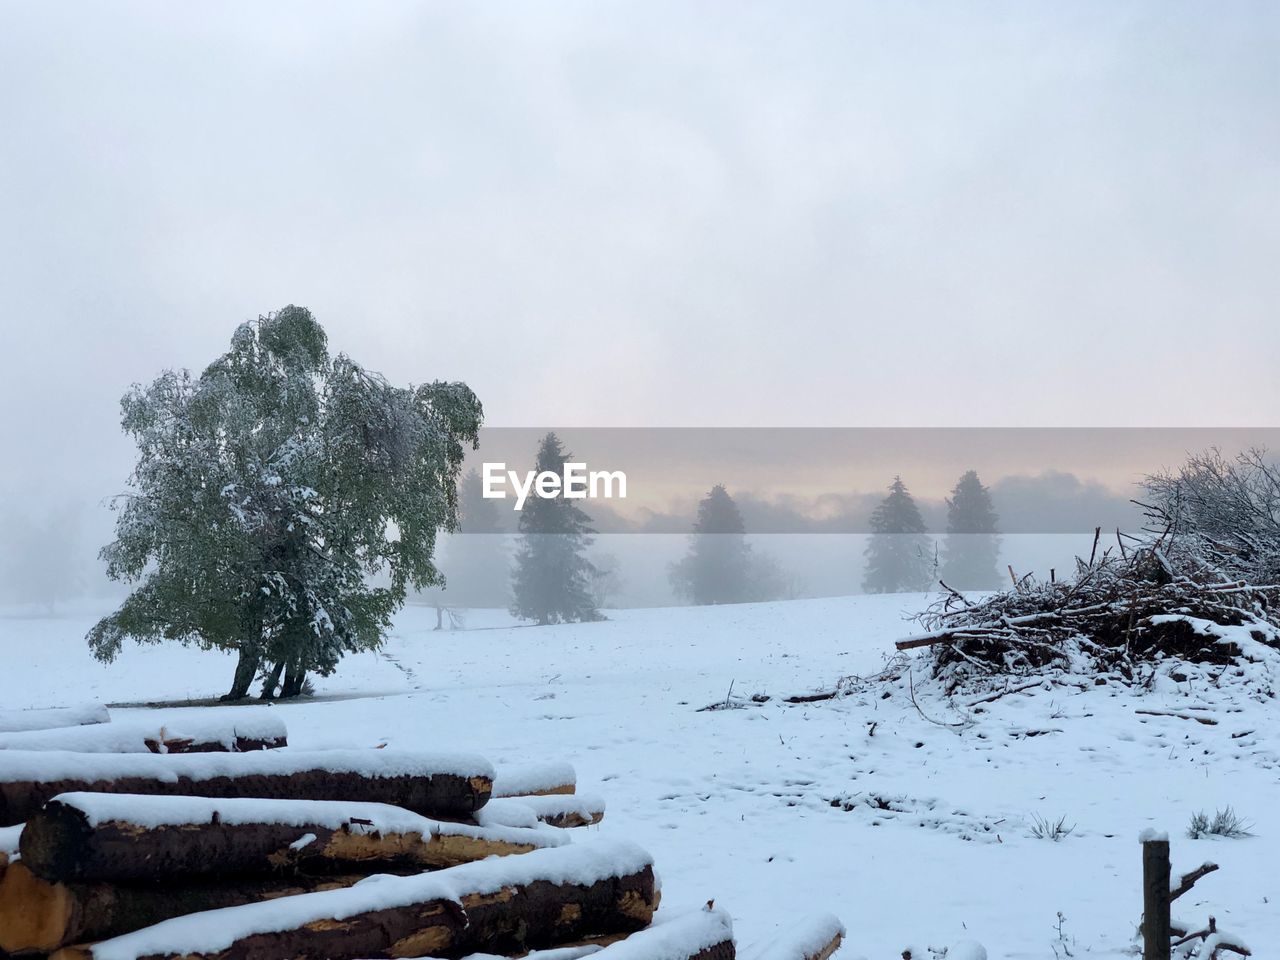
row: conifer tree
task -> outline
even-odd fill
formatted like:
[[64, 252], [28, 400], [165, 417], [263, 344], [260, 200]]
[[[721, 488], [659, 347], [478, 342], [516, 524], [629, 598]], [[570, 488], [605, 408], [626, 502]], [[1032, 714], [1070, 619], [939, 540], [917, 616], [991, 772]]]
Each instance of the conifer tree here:
[[872, 535], [866, 549], [867, 567], [863, 582], [863, 589], [869, 593], [887, 593], [926, 590], [932, 578], [932, 562], [923, 519], [914, 501], [900, 477], [895, 477], [888, 495], [873, 512], [871, 519]]
[[[589, 516], [562, 492], [554, 496], [531, 495], [524, 504], [518, 524], [520, 538], [512, 580], [512, 614], [521, 619], [532, 620], [541, 625], [602, 619], [591, 591], [596, 568], [585, 558], [585, 550], [594, 540]], [[548, 472], [562, 476], [569, 457], [555, 433], [548, 433], [541, 442], [535, 464], [536, 475]]]
[[957, 482], [948, 501], [948, 525], [943, 547], [941, 578], [950, 587], [957, 590], [988, 590], [997, 588], [1000, 582], [997, 570], [1000, 543], [997, 533], [997, 518], [988, 489], [981, 482], [976, 471], [968, 470]]
[[723, 485], [716, 485], [700, 503], [687, 555], [672, 567], [670, 574], [672, 586], [678, 596], [696, 605], [738, 603], [750, 600], [751, 549], [745, 538], [745, 527], [738, 507]]

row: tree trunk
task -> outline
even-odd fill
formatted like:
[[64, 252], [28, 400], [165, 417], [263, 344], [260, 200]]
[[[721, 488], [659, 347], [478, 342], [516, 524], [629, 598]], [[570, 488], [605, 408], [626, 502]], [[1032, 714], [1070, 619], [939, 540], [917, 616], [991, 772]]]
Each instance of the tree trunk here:
[[[409, 752], [367, 751], [261, 752], [165, 756], [55, 753], [42, 754], [40, 764], [0, 765], [0, 826], [16, 825], [32, 818], [46, 802], [61, 793], [80, 792], [201, 797], [330, 800], [392, 804], [422, 815], [455, 819], [470, 816], [487, 802], [492, 788], [491, 774], [483, 771], [488, 765], [465, 757], [447, 759], [443, 771], [437, 767], [437, 758]], [[477, 772], [465, 774], [454, 771], [474, 768]]]
[[264, 678], [260, 695], [260, 699], [265, 700], [271, 700], [275, 699], [277, 689], [284, 666], [283, 661], [276, 661], [268, 675]]
[[51, 801], [25, 824], [20, 841], [22, 862], [33, 874], [49, 882], [139, 881], [178, 877], [291, 874], [299, 872], [312, 874], [440, 869], [497, 855], [521, 854], [560, 843], [561, 837], [538, 830], [513, 828], [489, 829], [436, 821], [400, 812], [379, 819], [377, 809], [335, 813], [333, 805], [294, 800], [282, 805], [261, 802], [174, 797], [150, 801], [151, 823], [138, 823], [101, 800], [86, 805], [98, 814], [91, 819], [84, 804], [70, 797]]
[[237, 664], [231, 688], [227, 694], [223, 695], [220, 699], [224, 701], [233, 701], [245, 698], [248, 694], [249, 688], [258, 671], [260, 664], [260, 655], [256, 649], [246, 645], [239, 648]]
[[592, 937], [632, 932], [649, 926], [658, 901], [652, 865], [632, 845], [601, 842], [566, 847], [468, 865], [433, 874], [384, 879], [348, 890], [293, 898], [288, 908], [294, 927], [269, 933], [251, 932], [274, 923], [274, 904], [253, 904], [221, 912], [217, 929], [231, 939], [229, 946], [202, 942], [203, 919], [152, 931], [144, 943], [116, 940], [58, 951], [53, 960], [99, 960], [107, 956], [122, 960], [182, 958], [186, 960], [355, 960], [359, 958], [429, 957], [456, 958], [479, 952], [511, 955]]
[[364, 875], [247, 879], [121, 884], [116, 883], [60, 884], [41, 880], [19, 861], [0, 878], [0, 950], [13, 955], [45, 954], [68, 945], [119, 936], [178, 916], [311, 892], [348, 887], [362, 879]]
[[292, 699], [301, 695], [307, 671], [307, 662], [305, 656], [300, 653], [288, 663], [285, 673], [285, 677], [280, 696], [285, 699]]

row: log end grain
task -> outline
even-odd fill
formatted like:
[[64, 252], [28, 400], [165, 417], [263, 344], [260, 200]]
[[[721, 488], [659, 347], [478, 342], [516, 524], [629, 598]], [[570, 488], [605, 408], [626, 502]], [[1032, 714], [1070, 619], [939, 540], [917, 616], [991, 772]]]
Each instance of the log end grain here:
[[13, 955], [30, 954], [44, 954], [63, 945], [74, 922], [74, 904], [65, 887], [45, 882], [34, 875], [22, 862], [18, 861], [10, 865], [0, 880], [0, 950]]

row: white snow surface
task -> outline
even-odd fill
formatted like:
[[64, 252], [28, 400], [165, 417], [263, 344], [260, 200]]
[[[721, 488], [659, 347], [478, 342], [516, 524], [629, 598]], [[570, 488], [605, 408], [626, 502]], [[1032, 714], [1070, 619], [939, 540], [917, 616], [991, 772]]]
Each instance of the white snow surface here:
[[238, 753], [210, 753], [165, 755], [147, 754], [113, 754], [10, 750], [0, 751], [0, 782], [24, 781], [45, 782], [73, 779], [104, 782], [131, 776], [154, 778], [166, 782], [175, 782], [183, 776], [198, 781], [219, 777], [261, 774], [287, 775], [309, 770], [321, 770], [334, 773], [351, 773], [370, 778], [443, 774], [492, 777], [494, 767], [480, 755], [457, 753], [356, 749], [307, 751], [280, 749]]
[[492, 796], [499, 797], [523, 796], [569, 784], [576, 784], [576, 773], [572, 764], [562, 761], [549, 761], [550, 762], [514, 765], [504, 767], [497, 772], [494, 782]]
[[349, 888], [306, 894], [184, 916], [124, 936], [100, 942], [91, 948], [94, 960], [133, 960], [140, 956], [216, 952], [249, 935], [289, 930], [316, 920], [349, 918], [358, 914], [436, 899], [459, 901], [469, 893], [485, 894], [536, 880], [589, 885], [613, 875], [638, 872], [654, 862], [639, 846], [625, 841], [598, 838], [517, 856], [493, 857], [441, 871], [408, 877], [381, 875], [368, 878]]
[[284, 739], [288, 734], [283, 720], [273, 711], [266, 709], [243, 709], [234, 713], [216, 716], [189, 711], [173, 712], [169, 715], [159, 712], [153, 717], [90, 725], [0, 734], [0, 749], [35, 750], [55, 750], [96, 753], [151, 753], [146, 741], [186, 739], [202, 743], [220, 743], [230, 748], [238, 737], [260, 740]]
[[91, 828], [113, 821], [152, 827], [210, 823], [215, 817], [223, 824], [275, 823], [302, 828], [318, 827], [335, 830], [347, 827], [354, 832], [461, 836], [556, 847], [570, 841], [567, 832], [534, 822], [532, 831], [521, 825], [477, 826], [428, 818], [389, 804], [333, 801], [234, 798], [228, 799], [72, 792], [59, 795], [53, 799], [81, 811]]
[[[928, 598], [900, 594], [736, 606], [608, 612], [606, 622], [545, 627], [517, 626], [499, 612], [470, 611], [465, 631], [435, 631], [434, 609], [410, 606], [399, 616], [383, 652], [349, 656], [332, 677], [318, 679], [315, 700], [272, 706], [287, 724], [291, 747], [278, 753], [390, 746], [373, 754], [427, 747], [486, 756], [499, 769], [563, 759], [574, 766], [580, 788], [608, 799], [604, 823], [572, 832], [575, 848], [594, 836], [631, 839], [653, 854], [668, 903], [699, 904], [711, 899], [733, 915], [739, 944], [765, 944], [796, 917], [830, 911], [851, 931], [836, 960], [896, 958], [908, 944], [925, 960], [966, 940], [983, 943], [990, 960], [1051, 960], [1062, 936], [1076, 958], [1130, 960], [1142, 897], [1140, 831], [1168, 832], [1175, 865], [1220, 864], [1175, 906], [1195, 930], [1209, 917], [1259, 949], [1280, 942], [1280, 726], [1276, 701], [1213, 670], [1164, 671], [1144, 694], [1120, 685], [1038, 686], [956, 713], [915, 673], [917, 711], [903, 685], [885, 700], [871, 690], [827, 702], [787, 705], [780, 698], [830, 688], [837, 677], [876, 672]], [[0, 619], [6, 669], [0, 676], [0, 701], [17, 708], [91, 699], [112, 703], [215, 697], [229, 684], [235, 661], [221, 654], [164, 645], [128, 646], [110, 666], [92, 660], [82, 638], [106, 607], [76, 620]], [[1251, 824], [1252, 838], [1192, 841], [1184, 835], [1192, 814], [1229, 805]], [[239, 707], [139, 709], [111, 707], [117, 722], [187, 712], [225, 716]], [[1075, 826], [1059, 843], [1032, 836], [1036, 815]], [[1135, 713], [1139, 708], [1202, 717], [1215, 723]], [[1262, 653], [1245, 671], [1258, 680], [1268, 668]], [[698, 710], [724, 701], [732, 682], [732, 709]], [[771, 696], [768, 703], [747, 705], [755, 692]]]

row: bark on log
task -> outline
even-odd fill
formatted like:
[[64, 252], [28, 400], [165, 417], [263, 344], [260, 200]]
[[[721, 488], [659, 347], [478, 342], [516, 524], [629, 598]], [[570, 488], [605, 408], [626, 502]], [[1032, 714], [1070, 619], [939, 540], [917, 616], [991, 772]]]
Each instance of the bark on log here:
[[27, 822], [20, 839], [21, 859], [32, 873], [50, 882], [135, 881], [179, 877], [361, 872], [440, 869], [497, 855], [519, 854], [567, 842], [563, 836], [546, 828], [486, 827], [436, 821], [386, 805], [307, 801], [67, 794], [50, 801]]
[[0, 732], [20, 732], [106, 723], [110, 722], [110, 715], [106, 707], [100, 704], [86, 704], [65, 708], [18, 710], [8, 709], [0, 710]]
[[657, 901], [651, 858], [630, 844], [598, 842], [568, 846], [468, 865], [414, 877], [385, 877], [344, 890], [323, 892], [220, 911], [214, 924], [206, 913], [181, 917], [131, 935], [88, 946], [65, 948], [53, 954], [54, 960], [161, 960], [353, 960], [357, 958], [462, 957], [475, 952], [514, 954], [588, 937], [643, 929], [650, 923]]
[[323, 890], [344, 888], [364, 878], [359, 874], [320, 877], [268, 878], [202, 882], [122, 884], [117, 883], [61, 884], [41, 880], [19, 860], [0, 879], [0, 950], [13, 955], [46, 954], [68, 945], [119, 936], [178, 916]]
[[77, 792], [179, 796], [281, 798], [386, 803], [426, 815], [454, 818], [470, 816], [487, 802], [492, 788], [492, 768], [478, 757], [453, 757], [390, 751], [326, 751], [318, 752], [262, 751], [242, 753], [164, 756], [52, 753], [0, 750], [0, 827], [20, 823], [34, 815], [48, 800], [59, 794]]

